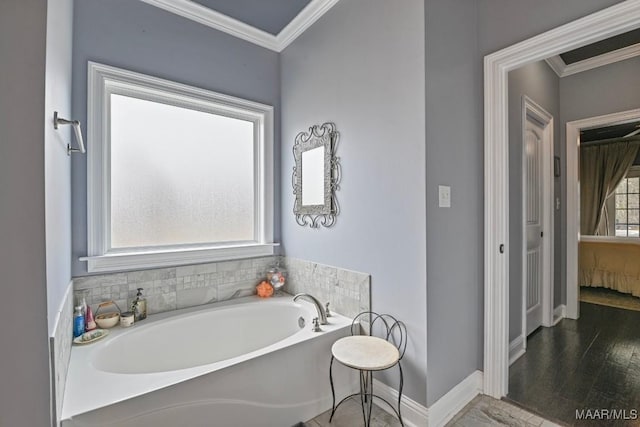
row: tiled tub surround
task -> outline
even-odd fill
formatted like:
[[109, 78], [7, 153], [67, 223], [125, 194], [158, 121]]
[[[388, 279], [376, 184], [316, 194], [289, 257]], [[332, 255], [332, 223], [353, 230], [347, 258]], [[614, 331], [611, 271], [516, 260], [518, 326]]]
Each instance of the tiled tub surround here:
[[73, 311], [73, 301], [72, 284], [70, 283], [60, 308], [54, 330], [50, 338], [50, 352], [53, 400], [54, 404], [53, 410], [55, 411], [53, 415], [58, 420], [61, 414], [71, 351], [72, 337]]
[[137, 288], [144, 288], [143, 294], [147, 300], [147, 309], [149, 313], [158, 313], [205, 304], [248, 295], [255, 293], [255, 287], [265, 276], [267, 270], [275, 261], [275, 257], [262, 257], [257, 258], [164, 268], [74, 278], [74, 291], [76, 300], [85, 293], [88, 303], [94, 311], [101, 302], [114, 300], [123, 311], [127, 311], [130, 303], [135, 299]]
[[309, 261], [286, 257], [282, 260], [288, 272], [285, 289], [288, 293], [293, 294], [304, 292], [309, 293], [324, 303], [329, 302], [331, 310], [349, 317], [354, 317], [360, 312], [370, 310], [371, 303], [370, 294], [371, 277], [369, 274], [352, 271]]
[[84, 294], [95, 313], [99, 303], [114, 300], [123, 311], [128, 311], [129, 305], [135, 298], [137, 288], [144, 288], [143, 293], [147, 299], [148, 313], [157, 313], [196, 306], [254, 294], [256, 285], [265, 278], [267, 269], [278, 260], [287, 270], [286, 292], [293, 294], [305, 292], [317, 297], [322, 303], [330, 302], [331, 310], [349, 317], [353, 317], [362, 311], [368, 310], [370, 306], [370, 275], [299, 259], [283, 257], [261, 257], [248, 259], [156, 269], [79, 277], [74, 279], [74, 302]]

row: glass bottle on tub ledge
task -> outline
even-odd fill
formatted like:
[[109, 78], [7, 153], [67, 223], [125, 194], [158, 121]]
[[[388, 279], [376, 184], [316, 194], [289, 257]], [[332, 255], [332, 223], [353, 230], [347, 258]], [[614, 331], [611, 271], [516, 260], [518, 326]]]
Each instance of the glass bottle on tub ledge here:
[[136, 299], [132, 303], [131, 310], [134, 314], [134, 321], [137, 322], [143, 320], [147, 317], [147, 303], [146, 299], [142, 295], [143, 288], [137, 288], [137, 292]]
[[280, 267], [280, 261], [277, 261], [275, 265], [270, 268], [267, 272], [267, 281], [273, 286], [274, 292], [278, 296], [281, 292], [281, 291], [285, 284], [286, 276], [286, 270]]

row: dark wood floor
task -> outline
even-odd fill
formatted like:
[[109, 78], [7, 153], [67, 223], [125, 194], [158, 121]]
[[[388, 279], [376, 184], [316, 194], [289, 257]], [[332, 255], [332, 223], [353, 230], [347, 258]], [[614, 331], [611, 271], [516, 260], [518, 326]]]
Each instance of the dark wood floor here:
[[640, 312], [620, 309], [585, 303], [580, 304], [581, 315], [578, 321], [565, 319], [553, 328], [541, 328], [529, 336], [527, 343], [527, 352], [509, 368], [509, 393], [506, 399], [557, 422], [573, 426], [640, 426], [640, 418], [635, 420], [620, 420], [576, 421], [576, 410], [589, 409], [625, 410], [628, 418], [633, 418], [633, 410], [640, 411]]

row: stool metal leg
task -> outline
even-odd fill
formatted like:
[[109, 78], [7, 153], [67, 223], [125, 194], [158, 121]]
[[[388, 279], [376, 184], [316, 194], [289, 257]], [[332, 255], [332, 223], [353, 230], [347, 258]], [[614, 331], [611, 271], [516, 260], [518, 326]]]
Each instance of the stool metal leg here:
[[369, 427], [370, 426], [373, 407], [373, 371], [364, 371], [360, 370], [360, 394], [362, 411], [365, 427]]
[[404, 425], [401, 414], [401, 401], [403, 389], [403, 370], [402, 370], [400, 362], [398, 362], [398, 365], [400, 373], [399, 391], [398, 396], [398, 404], [397, 413], [399, 421], [402, 427], [404, 427]]
[[373, 389], [373, 373], [372, 371], [368, 371], [366, 372], [367, 376], [367, 379], [369, 395], [368, 417], [366, 423], [366, 427], [370, 426], [373, 407], [373, 396], [374, 398]]
[[335, 390], [332, 375], [332, 369], [334, 358], [333, 354], [330, 363], [330, 382], [332, 394], [332, 410], [329, 422], [331, 422], [332, 419], [337, 408], [335, 404]]
[[367, 417], [365, 409], [366, 403], [366, 394], [365, 392], [366, 388], [364, 374], [365, 376], [364, 371], [359, 371], [360, 385], [360, 393], [361, 407], [364, 421], [366, 426]]
[[365, 427], [369, 427], [371, 421], [374, 397], [378, 398], [382, 402], [386, 404], [396, 415], [402, 427], [405, 427], [401, 413], [401, 401], [404, 382], [402, 366], [398, 363], [400, 374], [400, 379], [399, 383], [397, 408], [385, 399], [379, 396], [374, 394], [373, 385], [373, 371], [359, 371], [360, 387], [359, 392], [346, 396], [336, 404], [335, 393], [335, 388], [332, 375], [332, 370], [334, 358], [332, 355], [330, 365], [330, 382], [332, 393], [332, 410], [329, 421], [330, 424], [334, 416], [341, 404], [353, 397], [359, 396], [361, 400], [361, 405], [364, 423]]

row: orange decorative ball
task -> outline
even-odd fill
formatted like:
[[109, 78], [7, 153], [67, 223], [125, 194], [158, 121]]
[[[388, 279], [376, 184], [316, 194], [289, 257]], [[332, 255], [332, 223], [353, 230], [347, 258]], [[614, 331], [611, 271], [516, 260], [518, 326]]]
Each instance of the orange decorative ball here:
[[258, 296], [264, 298], [271, 297], [273, 294], [274, 290], [272, 285], [266, 281], [263, 281], [259, 284], [258, 284], [256, 288]]

